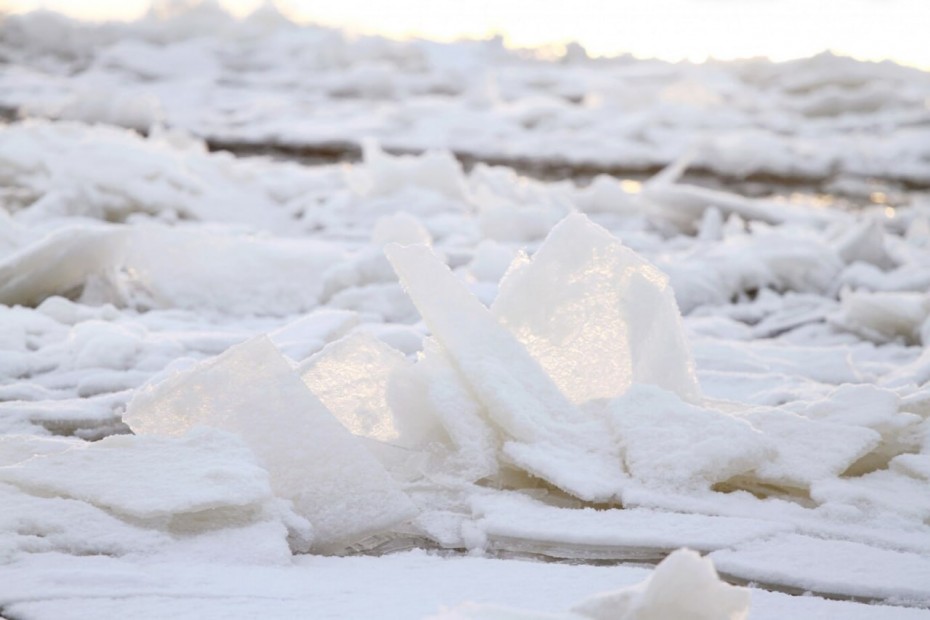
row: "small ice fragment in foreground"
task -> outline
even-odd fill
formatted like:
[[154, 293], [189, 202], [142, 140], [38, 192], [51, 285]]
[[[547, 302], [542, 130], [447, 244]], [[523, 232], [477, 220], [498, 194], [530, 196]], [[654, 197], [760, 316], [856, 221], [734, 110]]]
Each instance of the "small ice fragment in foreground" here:
[[664, 559], [643, 583], [594, 596], [573, 607], [569, 612], [555, 613], [538, 612], [472, 603], [466, 603], [431, 617], [434, 620], [745, 620], [748, 616], [750, 604], [750, 593], [748, 589], [730, 585], [720, 580], [712, 561], [689, 549], [679, 549]]
[[594, 597], [573, 608], [574, 612], [593, 620], [741, 620], [748, 618], [750, 595], [747, 589], [730, 585], [720, 580], [711, 560], [687, 549], [679, 549], [662, 561], [646, 581], [636, 586]]
[[678, 307], [666, 275], [621, 243], [608, 232], [579, 214], [567, 217], [554, 228], [528, 264], [509, 272], [502, 281], [492, 311], [527, 349], [565, 395], [576, 404], [599, 398], [612, 398], [622, 394], [634, 383], [653, 384], [676, 393], [686, 401], [694, 402], [701, 398], [691, 356], [682, 328]]
[[136, 433], [177, 436], [196, 426], [212, 426], [236, 433], [249, 445], [269, 472], [272, 488], [276, 495], [293, 501], [296, 512], [310, 520], [314, 530], [314, 550], [332, 551], [401, 522], [416, 513], [414, 506], [376, 459], [345, 429], [306, 387], [288, 363], [266, 337], [260, 337], [232, 348], [220, 356], [137, 393], [124, 418]]

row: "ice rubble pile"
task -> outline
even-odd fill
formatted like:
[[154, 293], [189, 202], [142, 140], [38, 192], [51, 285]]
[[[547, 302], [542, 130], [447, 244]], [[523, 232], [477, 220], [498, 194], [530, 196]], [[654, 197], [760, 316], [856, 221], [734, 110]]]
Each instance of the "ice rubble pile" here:
[[449, 44], [416, 41], [403, 43], [372, 37], [354, 39], [338, 31], [292, 23], [268, 5], [238, 22], [213, 2], [164, 2], [137, 23], [88, 25], [45, 12], [9, 17], [0, 24], [0, 55], [10, 60], [0, 68], [0, 105], [24, 115], [109, 123], [142, 129], [161, 123], [224, 143], [303, 145], [357, 144], [370, 135], [391, 147], [405, 149], [445, 148], [481, 157], [641, 169], [664, 165], [696, 146], [696, 166], [736, 177], [756, 174], [823, 179], [838, 173], [899, 179], [926, 185], [930, 177], [926, 107], [930, 84], [927, 74], [888, 63], [865, 63], [829, 54], [786, 63], [757, 60], [697, 65], [631, 59], [590, 59], [575, 46], [558, 62], [542, 60], [530, 53], [505, 50], [500, 39]]
[[[837, 477], [870, 460], [887, 461], [918, 488], [927, 456], [899, 454], [902, 429], [913, 429], [917, 416], [893, 413], [852, 420], [832, 420], [830, 407], [795, 413], [755, 406], [728, 412], [702, 398], [668, 277], [581, 214], [558, 223], [530, 261], [519, 257], [503, 278], [496, 302], [487, 309], [428, 246], [388, 244], [385, 251], [431, 334], [415, 362], [375, 337], [352, 332], [296, 367], [264, 336], [138, 391], [124, 417], [137, 436], [109, 438], [91, 445], [56, 439], [7, 439], [0, 481], [22, 509], [6, 540], [7, 550], [90, 548], [109, 553], [178, 553], [177, 545], [205, 545], [201, 536], [254, 541], [237, 552], [271, 562], [286, 550], [332, 552], [375, 544], [385, 536], [424, 536], [450, 546], [482, 546], [465, 524], [471, 515], [450, 513], [449, 495], [476, 494], [493, 487], [557, 490], [584, 502], [649, 505], [648, 493], [706, 497], [720, 484], [811, 495], [817, 502], [859, 505], [892, 474], [870, 473], [861, 485]], [[38, 544], [31, 537], [57, 525], [47, 522], [45, 503], [59, 504], [64, 514], [82, 515], [81, 532], [104, 531], [108, 522], [140, 531], [139, 543], [121, 549], [118, 535], [93, 542], [65, 531]], [[913, 506], [913, 518], [924, 519], [930, 506]], [[176, 482], [175, 470], [193, 472]], [[134, 489], [124, 493], [128, 471]]]
[[[927, 419], [930, 363], [914, 344], [926, 340], [927, 212], [918, 202], [887, 217], [883, 211], [856, 213], [742, 198], [681, 183], [672, 170], [635, 191], [604, 176], [585, 187], [534, 182], [501, 168], [478, 166], [467, 174], [448, 152], [394, 158], [370, 144], [364, 165], [313, 170], [264, 161], [236, 161], [175, 135], [136, 136], [124, 131], [68, 123], [24, 122], [0, 129], [6, 189], [0, 233], [0, 292], [4, 302], [34, 305], [2, 308], [2, 347], [0, 478], [3, 558], [26, 552], [102, 553], [139, 558], [285, 563], [294, 549], [336, 553], [420, 544], [587, 559], [655, 558], [684, 545], [706, 552], [726, 574], [837, 594], [927, 600]], [[121, 429], [125, 420], [137, 434], [90, 443], [44, 436], [51, 432], [95, 439]], [[840, 564], [806, 563], [804, 550], [827, 548], [842, 555]], [[873, 565], [908, 566], [907, 573], [863, 580]], [[109, 149], [136, 172], [127, 185], [105, 171], [118, 168]], [[226, 197], [232, 207], [221, 222], [210, 204]], [[81, 144], [98, 141], [109, 148], [81, 150]], [[75, 474], [93, 469], [95, 481]]]

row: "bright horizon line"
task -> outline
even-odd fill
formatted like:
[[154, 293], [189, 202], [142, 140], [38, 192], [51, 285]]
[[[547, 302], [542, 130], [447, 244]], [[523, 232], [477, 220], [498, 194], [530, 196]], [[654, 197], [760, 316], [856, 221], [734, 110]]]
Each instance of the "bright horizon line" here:
[[[295, 23], [333, 28], [358, 36], [379, 36], [402, 41], [420, 39], [441, 42], [488, 39], [499, 35], [508, 49], [550, 50], [555, 57], [570, 43], [579, 43], [593, 57], [633, 56], [638, 59], [697, 63], [765, 58], [777, 62], [807, 58], [827, 52], [868, 62], [889, 62], [930, 72], [930, 51], [917, 43], [914, 54], [882, 53], [870, 50], [867, 44], [875, 44], [875, 37], [862, 37], [860, 51], [834, 42], [808, 44], [798, 38], [781, 41], [781, 50], [765, 49], [765, 41], [754, 40], [750, 33], [734, 32], [729, 40], [725, 35], [731, 25], [709, 20], [719, 35], [715, 50], [703, 39], [694, 36], [694, 30], [680, 24], [668, 29], [676, 35], [691, 33], [691, 40], [665, 42], [666, 50], [662, 50], [665, 31], [656, 25], [667, 25], [661, 11], [635, 11], [622, 15], [635, 25], [657, 29], [637, 44], [622, 46], [612, 42], [618, 40], [636, 41], [640, 33], [623, 33], [624, 23], [602, 23], [598, 20], [576, 22], [575, 31], [559, 35], [564, 26], [562, 22], [544, 19], [552, 16], [556, 0], [509, 0], [509, 5], [519, 9], [510, 15], [500, 7], [509, 6], [505, 1], [489, 2], [499, 9], [494, 19], [472, 13], [453, 23], [444, 17], [429, 23], [420, 0], [395, 0], [390, 5], [396, 10], [382, 14], [369, 9], [370, 0], [343, 0], [337, 8], [330, 2], [319, 3], [312, 0], [280, 0], [274, 3], [282, 14]], [[86, 22], [133, 21], [144, 18], [152, 4], [149, 0], [0, 0], [0, 9], [16, 14], [44, 8]], [[785, 14], [771, 11], [779, 0], [743, 0], [738, 7], [729, 0], [654, 0], [652, 7], [683, 8], [702, 18], [701, 12], [724, 14], [730, 19], [755, 10], [757, 19]], [[261, 7], [263, 0], [219, 0], [219, 4], [232, 16], [241, 19]], [[898, 27], [919, 27], [919, 23], [930, 23], [930, 0], [891, 0], [895, 4], [926, 14], [927, 21], [893, 20]], [[847, 7], [877, 9], [872, 0], [837, 0]], [[892, 47], [906, 40], [886, 33], [884, 41]], [[541, 7], [541, 11], [520, 13], [520, 4]], [[596, 5], [600, 0], [575, 0], [582, 7]], [[849, 18], [850, 10], [828, 16], [836, 24], [838, 15]], [[795, 4], [803, 0], [780, 0], [782, 6]], [[442, 0], [433, 0], [428, 6], [442, 8]], [[888, 12], [877, 11], [874, 16], [887, 19]], [[528, 15], [544, 18], [528, 22], [523, 18]], [[817, 17], [816, 11], [808, 11], [804, 18]], [[623, 1], [613, 0], [608, 5], [615, 7]], [[471, 0], [473, 5], [482, 5], [483, 0]], [[846, 26], [855, 28], [860, 25], [850, 21]], [[777, 23], [764, 31], [777, 29]]]

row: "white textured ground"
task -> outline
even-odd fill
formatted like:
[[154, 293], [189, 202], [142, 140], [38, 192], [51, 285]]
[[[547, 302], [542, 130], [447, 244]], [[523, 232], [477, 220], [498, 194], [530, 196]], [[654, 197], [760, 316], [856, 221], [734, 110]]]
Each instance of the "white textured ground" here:
[[[0, 614], [10, 620], [113, 617], [680, 618], [930, 618], [930, 356], [930, 183], [930, 76], [918, 71], [827, 56], [780, 65], [761, 61], [700, 65], [588, 59], [576, 48], [556, 62], [506, 50], [497, 43], [397, 43], [290, 24], [267, 9], [240, 23], [207, 6], [126, 25], [89, 26], [42, 13], [0, 21], [0, 104], [11, 112], [0, 136]], [[276, 154], [346, 156], [365, 142], [362, 162], [317, 166], [210, 151], [209, 146], [276, 146]], [[466, 171], [452, 152], [539, 171], [566, 165], [584, 180], [546, 182], [480, 163]], [[650, 575], [651, 566], [680, 546], [706, 554], [723, 578], [750, 591], [720, 585], [709, 562], [678, 552]], [[646, 182], [594, 174], [599, 170], [641, 174], [672, 165]], [[693, 177], [750, 192], [756, 197], [692, 184]], [[389, 155], [390, 150], [440, 149], [416, 156]]]

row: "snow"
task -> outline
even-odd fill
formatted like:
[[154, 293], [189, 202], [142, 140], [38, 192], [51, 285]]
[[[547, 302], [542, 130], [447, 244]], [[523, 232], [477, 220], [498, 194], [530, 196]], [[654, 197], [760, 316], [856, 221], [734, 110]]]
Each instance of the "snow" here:
[[12, 618], [166, 617], [605, 618], [921, 618], [930, 606], [930, 301], [930, 156], [925, 107], [930, 85], [926, 72], [826, 55], [784, 63], [755, 60], [698, 64], [590, 58], [574, 47], [556, 62], [489, 42], [391, 41], [291, 23], [270, 6], [237, 21], [213, 4], [165, 3], [134, 24], [81, 24], [47, 13], [5, 17], [0, 30], [0, 187], [0, 616]]

